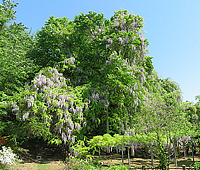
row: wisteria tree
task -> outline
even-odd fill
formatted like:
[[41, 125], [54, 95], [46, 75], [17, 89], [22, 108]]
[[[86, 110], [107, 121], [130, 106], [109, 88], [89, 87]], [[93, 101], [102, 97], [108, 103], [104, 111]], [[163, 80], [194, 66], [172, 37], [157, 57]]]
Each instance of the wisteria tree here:
[[151, 75], [151, 79], [147, 82], [147, 90], [146, 92], [148, 97], [147, 101], [142, 109], [142, 112], [138, 113], [134, 120], [136, 133], [143, 134], [144, 136], [149, 135], [156, 134], [156, 138], [148, 144], [151, 148], [155, 146], [158, 150], [157, 156], [159, 157], [160, 161], [160, 167], [165, 168], [168, 166], [168, 161], [169, 161], [167, 152], [170, 153], [170, 146], [175, 148], [174, 144], [178, 137], [184, 137], [188, 135], [186, 135], [188, 124], [183, 123], [186, 121], [186, 117], [182, 109], [182, 102], [179, 88], [176, 82], [173, 82], [168, 79], [160, 79], [155, 73]]
[[64, 78], [62, 74], [57, 71], [57, 69], [48, 67], [39, 72], [33, 81], [31, 85], [27, 85], [24, 91], [17, 95], [13, 96], [12, 109], [14, 115], [15, 113], [16, 118], [19, 122], [23, 122], [24, 130], [26, 130], [30, 137], [35, 137], [39, 136], [46, 140], [50, 143], [61, 144], [66, 151], [68, 150], [68, 144], [74, 143], [77, 136], [82, 126], [85, 126], [85, 122], [83, 120], [83, 114], [82, 114], [84, 106], [81, 99], [81, 89], [71, 87], [66, 84], [68, 80]]
[[184, 146], [184, 148], [186, 148], [185, 154], [185, 158], [187, 153], [188, 154], [189, 147], [192, 146], [194, 151], [195, 152], [196, 152], [196, 148], [198, 148], [199, 142], [199, 103], [193, 104], [190, 102], [184, 102], [183, 105], [183, 112], [184, 112], [186, 116], [187, 124], [189, 124], [189, 126], [187, 126], [187, 133], [188, 135], [183, 138]]

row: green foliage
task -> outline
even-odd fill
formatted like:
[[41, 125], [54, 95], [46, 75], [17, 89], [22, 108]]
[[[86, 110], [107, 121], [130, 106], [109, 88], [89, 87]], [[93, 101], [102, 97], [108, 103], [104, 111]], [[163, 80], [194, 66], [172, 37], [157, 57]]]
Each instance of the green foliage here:
[[14, 14], [17, 12], [13, 10], [17, 3], [16, 4], [10, 3], [12, 2], [8, 0], [3, 2], [0, 7], [1, 14], [0, 21], [1, 25], [0, 32], [0, 57], [1, 55], [0, 62], [0, 91], [4, 91], [6, 94], [11, 95], [16, 92], [19, 92], [23, 85], [27, 82], [33, 77], [33, 73], [37, 70], [32, 61], [27, 56], [27, 51], [31, 50], [34, 42], [33, 37], [30, 33], [26, 31], [27, 27], [26, 27], [21, 23], [17, 23], [15, 22], [8, 25], [9, 22], [16, 18]]
[[2, 133], [2, 131], [3, 131], [5, 127], [8, 122], [4, 122], [3, 119], [3, 117], [7, 115], [6, 109], [5, 108], [5, 104], [8, 99], [8, 96], [2, 91], [0, 91], [0, 121], [1, 119], [0, 124], [0, 133]]
[[67, 50], [69, 44], [67, 44], [67, 39], [68, 41], [69, 36], [73, 31], [73, 22], [69, 21], [70, 20], [65, 17], [61, 18], [54, 18], [54, 16], [51, 16], [46, 22], [44, 27], [42, 27], [41, 31], [37, 31], [35, 38], [36, 42], [34, 48], [35, 49], [30, 52], [30, 56], [34, 61], [34, 63], [38, 65], [41, 68], [48, 67], [48, 66], [52, 67], [56, 66], [56, 64], [64, 60], [69, 54]]
[[67, 158], [65, 165], [65, 168], [68, 169], [78, 170], [80, 169], [87, 170], [92, 169], [96, 169], [93, 165], [93, 164], [82, 159], [74, 158], [71, 157]]
[[45, 68], [37, 75], [33, 81], [31, 86], [27, 85], [25, 90], [20, 93], [20, 94], [13, 96], [13, 101], [11, 104], [13, 114], [15, 114], [18, 121], [23, 123], [26, 130], [33, 137], [42, 137], [47, 140], [51, 143], [59, 144], [61, 143], [65, 144], [70, 141], [74, 142], [76, 135], [79, 131], [81, 127], [80, 123], [83, 119], [82, 118], [82, 112], [83, 104], [80, 96], [79, 91], [70, 87], [66, 85], [66, 79], [54, 68]]
[[[35, 72], [37, 72], [37, 68], [30, 59], [27, 55], [28, 51], [31, 50], [34, 43], [33, 37], [30, 33], [26, 31], [27, 28], [21, 23], [12, 22], [16, 19], [14, 8], [18, 3], [11, 2], [11, 0], [3, 0], [2, 4], [0, 4], [0, 14], [1, 12], [0, 21], [0, 80], [0, 136], [6, 136], [10, 135], [12, 139], [16, 133], [22, 133], [22, 124], [16, 121], [15, 115], [12, 114], [9, 102], [13, 99], [11, 99], [14, 94], [19, 92], [19, 91], [23, 90], [23, 86], [27, 83], [31, 81], [34, 76]], [[18, 131], [16, 132], [16, 128]]]
[[7, 170], [11, 169], [10, 168], [10, 166], [5, 164], [0, 163], [0, 169]]
[[119, 166], [111, 166], [107, 169], [110, 170], [128, 170], [128, 169], [125, 165], [121, 165]]
[[0, 31], [2, 31], [2, 30], [6, 25], [8, 23], [12, 21], [10, 20], [16, 19], [15, 13], [17, 12], [12, 9], [17, 6], [18, 3], [13, 3], [9, 0], [3, 0], [3, 2], [4, 3], [0, 4], [0, 14], [1, 12], [0, 21]]
[[[2, 90], [0, 93], [0, 136], [9, 136], [8, 142], [6, 146], [9, 146], [13, 148], [14, 143], [15, 144], [19, 144], [18, 142], [20, 142], [20, 143], [28, 139], [27, 135], [28, 136], [27, 132], [25, 130], [26, 127], [25, 127], [23, 122], [20, 122], [16, 120], [16, 116], [12, 113], [11, 103], [12, 99], [12, 96], [10, 96], [6, 95]], [[18, 138], [18, 140], [16, 143], [16, 138]], [[16, 148], [17, 145], [15, 145]], [[17, 132], [16, 130], [17, 128]]]
[[91, 161], [92, 157], [89, 153], [90, 147], [85, 146], [85, 145], [84, 141], [79, 140], [75, 145], [71, 147], [71, 148], [75, 154], [75, 157], [78, 158], [82, 159], [83, 158], [87, 158], [88, 160], [88, 157]]
[[17, 4], [8, 0], [4, 0], [0, 7], [0, 56], [0, 135], [10, 135], [12, 139], [17, 138], [20, 143], [29, 138], [42, 137], [50, 143], [61, 144], [66, 149], [66, 144], [75, 145], [71, 148], [82, 157], [89, 155], [89, 151], [97, 152], [100, 147], [109, 150], [114, 146], [121, 148], [128, 144], [138, 143], [148, 145], [156, 143], [160, 160], [160, 167], [166, 168], [168, 164], [167, 154], [163, 148], [166, 142], [175, 139], [190, 136], [196, 137], [199, 133], [200, 106], [182, 102], [181, 92], [177, 83], [168, 79], [160, 79], [154, 69], [152, 57], [147, 56], [148, 50], [146, 50], [149, 43], [143, 36], [143, 18], [138, 15], [130, 14], [127, 10], [115, 11], [114, 15], [109, 19], [104, 18], [103, 14], [90, 11], [86, 14], [77, 15], [73, 21], [69, 21], [66, 17], [60, 18], [50, 17], [43, 28], [35, 34], [35, 39], [23, 24], [12, 22], [16, 17], [13, 9]]
[[88, 141], [88, 145], [89, 145], [94, 155], [95, 152], [98, 152], [98, 148], [100, 148], [104, 147], [103, 144], [103, 136], [94, 136], [93, 138]]
[[[67, 169], [80, 170], [78, 169], [87, 170], [127, 170], [126, 166], [122, 165], [114, 166], [112, 165], [107, 168], [105, 167], [99, 166], [101, 165], [96, 166], [92, 161], [86, 161], [82, 159], [72, 158], [74, 157], [69, 157], [66, 162], [65, 164], [65, 168]], [[61, 164], [63, 164], [62, 162]]]
[[157, 141], [158, 154], [157, 155], [159, 160], [159, 164], [158, 167], [163, 170], [165, 170], [169, 169], [169, 163], [170, 165], [169, 160], [169, 159], [167, 155], [169, 154], [164, 150], [162, 143], [158, 140]]
[[[125, 125], [130, 127], [128, 108], [133, 105], [135, 110], [139, 104], [143, 99], [141, 86], [145, 83], [145, 78], [146, 74], [150, 74], [153, 68], [151, 57], [146, 57], [146, 47], [148, 44], [147, 40], [143, 38], [141, 29], [143, 25], [143, 18], [130, 14], [126, 11], [119, 11], [109, 20], [104, 18], [103, 14], [99, 14], [90, 11], [88, 14], [82, 14], [75, 17], [74, 21], [70, 21], [66, 18], [55, 18], [52, 16], [46, 21], [46, 25], [36, 35], [36, 43], [31, 55], [35, 63], [39, 63], [40, 67], [52, 66], [56, 66], [60, 72], [62, 72], [65, 78], [70, 78], [69, 85], [75, 87], [79, 86], [83, 89], [82, 94], [83, 100], [88, 102], [87, 108], [84, 112], [84, 118], [88, 126], [83, 128], [81, 132], [82, 136], [78, 136], [81, 138], [85, 135], [90, 138], [97, 134], [104, 134], [106, 129], [115, 134], [116, 130], [120, 130], [119, 126]], [[108, 123], [106, 128], [104, 122]], [[146, 69], [148, 73], [144, 73]], [[122, 113], [121, 109], [125, 110]], [[127, 127], [121, 129], [123, 130]]]
[[13, 149], [16, 149], [17, 145], [16, 147], [15, 137], [14, 139], [12, 136], [3, 136], [5, 137], [0, 137], [0, 147], [4, 146], [9, 147]]
[[200, 162], [195, 162], [194, 166], [194, 170], [199, 170], [200, 168]]

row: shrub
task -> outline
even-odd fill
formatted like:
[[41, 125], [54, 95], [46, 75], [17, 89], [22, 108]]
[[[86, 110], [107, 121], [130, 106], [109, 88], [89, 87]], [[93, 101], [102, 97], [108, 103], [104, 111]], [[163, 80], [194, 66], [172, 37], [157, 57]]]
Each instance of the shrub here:
[[200, 162], [195, 162], [194, 166], [194, 170], [200, 170]]
[[6, 146], [2, 146], [2, 150], [0, 150], [0, 165], [1, 163], [0, 167], [3, 167], [8, 165], [8, 166], [12, 165], [16, 165], [18, 158], [16, 154], [12, 152], [14, 151], [9, 147], [7, 148]]
[[119, 166], [112, 166], [107, 169], [108, 170], [127, 170], [129, 169], [125, 167], [127, 166], [121, 165]]
[[16, 144], [14, 140], [12, 140], [14, 139], [9, 136], [3, 136], [5, 137], [0, 137], [0, 147], [3, 146], [14, 148], [12, 147], [16, 146]]
[[69, 156], [69, 158], [67, 158], [65, 164], [65, 168], [67, 169], [80, 170], [78, 169], [87, 170], [94, 170], [92, 169], [96, 170], [96, 167], [90, 162], [86, 161], [82, 159], [77, 159], [79, 158]]

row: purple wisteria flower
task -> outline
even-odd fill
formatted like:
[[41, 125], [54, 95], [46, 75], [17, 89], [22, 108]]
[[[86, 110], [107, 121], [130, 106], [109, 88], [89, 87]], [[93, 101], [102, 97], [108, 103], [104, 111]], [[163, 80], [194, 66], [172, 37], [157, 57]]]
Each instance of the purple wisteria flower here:
[[143, 72], [144, 72], [144, 68], [141, 68], [140, 71]]
[[106, 41], [106, 40], [105, 36], [102, 40], [102, 41]]
[[121, 36], [120, 38], [119, 36], [118, 41], [120, 41], [121, 43], [122, 39]]
[[113, 41], [110, 37], [108, 40], [108, 44], [109, 42], [112, 46], [113, 42]]
[[119, 22], [115, 22], [114, 26], [118, 26], [117, 27], [121, 24]]
[[110, 47], [112, 45], [106, 45], [106, 49]]
[[129, 42], [129, 38], [127, 37], [124, 39], [125, 43], [128, 43]]

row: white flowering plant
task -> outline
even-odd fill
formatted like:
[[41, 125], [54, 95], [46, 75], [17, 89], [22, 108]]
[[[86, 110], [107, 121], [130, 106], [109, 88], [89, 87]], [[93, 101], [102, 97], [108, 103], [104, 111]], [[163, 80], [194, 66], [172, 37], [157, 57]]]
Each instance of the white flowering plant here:
[[2, 150], [0, 150], [0, 164], [11, 165], [16, 165], [16, 164], [18, 160], [18, 156], [14, 153], [13, 152], [13, 151], [10, 147], [2, 146]]

